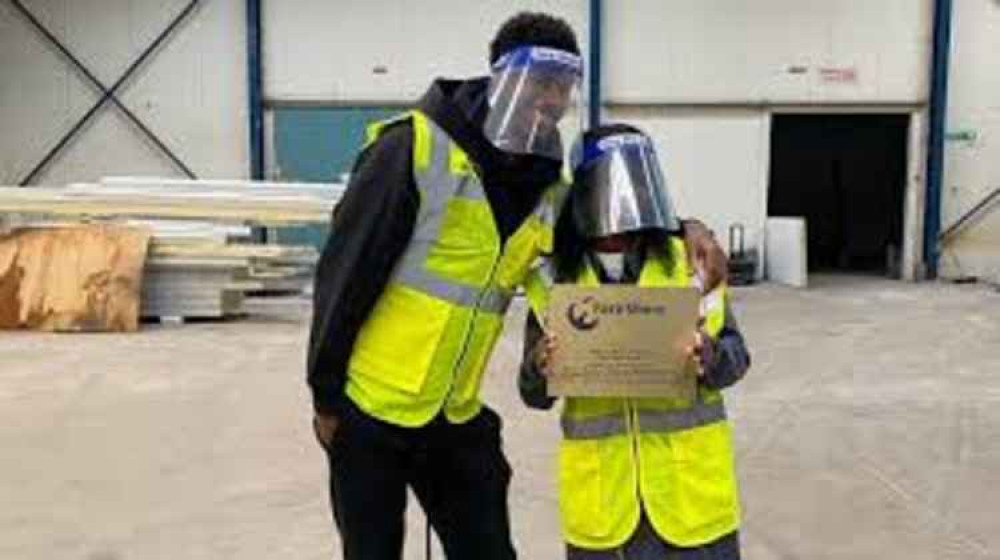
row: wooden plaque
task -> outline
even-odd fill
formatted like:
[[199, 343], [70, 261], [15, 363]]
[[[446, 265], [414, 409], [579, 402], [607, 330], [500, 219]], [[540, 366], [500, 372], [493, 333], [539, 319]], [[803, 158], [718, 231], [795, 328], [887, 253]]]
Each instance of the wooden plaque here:
[[556, 285], [553, 290], [545, 327], [558, 338], [558, 346], [553, 359], [553, 372], [548, 381], [548, 392], [554, 396], [661, 397], [681, 398], [693, 401], [697, 384], [695, 364], [686, 351], [693, 343], [698, 320], [700, 295], [694, 288], [647, 288], [607, 285], [596, 288], [571, 285]]

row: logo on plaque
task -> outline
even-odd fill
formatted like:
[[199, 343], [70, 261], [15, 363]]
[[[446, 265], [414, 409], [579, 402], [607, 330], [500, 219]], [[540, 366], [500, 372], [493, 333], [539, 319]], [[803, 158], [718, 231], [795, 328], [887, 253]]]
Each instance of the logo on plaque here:
[[594, 298], [587, 297], [580, 301], [570, 304], [567, 309], [567, 318], [570, 324], [576, 329], [582, 331], [591, 330], [597, 326], [599, 321], [598, 315], [597, 304]]

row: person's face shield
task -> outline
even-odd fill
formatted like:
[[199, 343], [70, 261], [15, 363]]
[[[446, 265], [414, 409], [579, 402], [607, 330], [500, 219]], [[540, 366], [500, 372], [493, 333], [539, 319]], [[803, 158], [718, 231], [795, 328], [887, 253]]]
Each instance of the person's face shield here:
[[484, 124], [485, 137], [498, 149], [515, 154], [533, 154], [560, 161], [565, 157], [558, 124], [569, 111], [577, 112], [579, 86], [582, 74], [582, 62], [579, 56], [561, 50], [543, 47], [521, 47], [506, 54], [493, 65], [489, 93], [489, 111]]
[[605, 137], [593, 143], [577, 144], [573, 151], [573, 165], [575, 178], [573, 204], [574, 219], [582, 235], [591, 239], [602, 238], [646, 230], [679, 231], [679, 226], [652, 143], [643, 134], [627, 133]]

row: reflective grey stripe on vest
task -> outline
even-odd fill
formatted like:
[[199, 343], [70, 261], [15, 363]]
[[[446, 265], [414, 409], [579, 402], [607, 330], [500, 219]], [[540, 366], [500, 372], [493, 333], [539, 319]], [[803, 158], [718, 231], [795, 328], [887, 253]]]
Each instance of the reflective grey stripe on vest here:
[[583, 419], [572, 419], [565, 415], [560, 420], [564, 438], [575, 440], [596, 439], [628, 433], [627, 424], [624, 412], [611, 415], [594, 417]]
[[503, 314], [507, 311], [513, 296], [497, 288], [489, 288], [485, 292], [480, 288], [443, 279], [435, 274], [421, 267], [407, 267], [402, 269], [396, 277], [396, 281], [420, 291], [459, 305], [470, 307], [478, 305], [479, 310], [492, 313]]
[[415, 235], [422, 233], [434, 235], [430, 238], [435, 240], [443, 219], [444, 209], [447, 202], [459, 189], [459, 179], [451, 174], [449, 163], [451, 141], [448, 136], [433, 123], [430, 119], [426, 119], [431, 132], [430, 161], [426, 169], [414, 169], [414, 174], [421, 200], [415, 231]]
[[[727, 419], [723, 401], [715, 403], [698, 402], [692, 408], [670, 411], [660, 411], [640, 410], [638, 414], [639, 430], [644, 433], [667, 433], [687, 430], [715, 423]], [[564, 415], [561, 422], [564, 438], [573, 440], [596, 439], [628, 433], [627, 421], [623, 413], [581, 419], [573, 419]]]
[[700, 401], [692, 408], [676, 411], [657, 411], [641, 410], [638, 415], [640, 431], [646, 433], [683, 431], [722, 421], [727, 418], [724, 402], [706, 403]]
[[556, 270], [553, 258], [543, 257], [538, 260], [537, 266], [533, 269], [536, 274], [545, 287], [551, 289], [555, 284]]
[[488, 202], [485, 191], [478, 180], [471, 175], [458, 177], [458, 187], [455, 193], [455, 197], [467, 199], [479, 202]]
[[458, 305], [470, 307], [475, 306], [486, 312], [503, 314], [509, 306], [512, 294], [496, 287], [484, 288], [441, 277], [425, 267], [431, 249], [439, 238], [448, 201], [455, 197], [479, 201], [487, 201], [482, 185], [474, 175], [457, 176], [451, 173], [450, 162], [452, 142], [447, 134], [432, 121], [427, 119], [431, 134], [430, 161], [427, 169], [414, 169], [414, 175], [421, 198], [419, 210], [411, 242], [394, 270], [392, 281], [396, 282], [435, 297]]

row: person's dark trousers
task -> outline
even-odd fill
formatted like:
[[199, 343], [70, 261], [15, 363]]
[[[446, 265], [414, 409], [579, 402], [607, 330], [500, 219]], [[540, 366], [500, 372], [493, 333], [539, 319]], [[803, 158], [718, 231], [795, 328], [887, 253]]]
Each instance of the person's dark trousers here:
[[450, 424], [441, 414], [427, 425], [419, 428], [403, 428], [374, 419], [351, 405], [343, 415], [328, 453], [331, 475], [330, 490], [334, 518], [342, 539], [344, 560], [399, 560], [402, 555], [407, 486], [411, 487], [431, 522], [449, 560], [509, 560], [516, 558], [510, 535], [507, 501], [511, 471], [502, 450], [500, 418], [485, 406], [479, 415], [463, 425]]
[[656, 533], [645, 513], [643, 513], [640, 523], [635, 532], [624, 545], [615, 549], [598, 551], [581, 549], [572, 545], [567, 545], [567, 560], [741, 560], [739, 532], [733, 532], [705, 545], [691, 548], [683, 548], [667, 543]]

